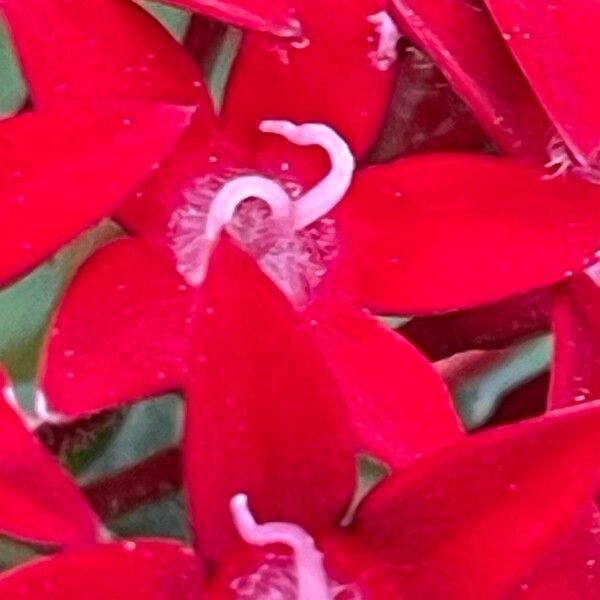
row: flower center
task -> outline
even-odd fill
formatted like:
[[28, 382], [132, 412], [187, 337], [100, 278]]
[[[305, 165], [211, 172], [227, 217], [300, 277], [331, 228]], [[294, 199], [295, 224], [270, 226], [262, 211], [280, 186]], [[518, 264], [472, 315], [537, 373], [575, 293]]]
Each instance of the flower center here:
[[170, 226], [172, 244], [176, 254], [178, 270], [191, 285], [200, 285], [204, 279], [211, 253], [220, 233], [224, 228], [252, 255], [292, 301], [302, 302], [308, 291], [316, 286], [326, 271], [327, 263], [335, 258], [337, 247], [333, 222], [325, 217], [345, 195], [351, 183], [355, 165], [354, 157], [345, 141], [328, 126], [313, 123], [296, 125], [288, 121], [271, 121], [260, 123], [261, 131], [280, 135], [298, 145], [319, 145], [328, 153], [331, 164], [330, 172], [314, 187], [296, 196], [281, 183], [264, 176], [245, 174], [220, 183], [218, 189], [211, 191], [211, 178], [199, 180], [183, 194], [187, 200], [173, 216]]
[[212, 249], [224, 227], [232, 221], [237, 209], [242, 202], [250, 198], [259, 198], [268, 204], [272, 218], [280, 220], [291, 219], [293, 211], [293, 202], [283, 187], [272, 180], [261, 176], [244, 176], [226, 182], [215, 197], [206, 216], [204, 234], [200, 237], [201, 243], [200, 252], [196, 258], [197, 262], [191, 269], [187, 268], [189, 263], [184, 262], [185, 269], [182, 273], [191, 284], [197, 285], [203, 282]]
[[231, 585], [239, 600], [250, 597], [254, 600], [332, 600], [342, 597], [346, 600], [360, 600], [361, 594], [351, 586], [338, 585], [330, 580], [325, 570], [323, 555], [316, 547], [313, 539], [307, 532], [297, 525], [283, 522], [273, 522], [257, 524], [248, 507], [248, 500], [246, 494], [238, 494], [232, 498], [230, 506], [232, 515], [240, 536], [249, 544], [260, 546], [275, 544], [287, 545], [293, 552], [293, 557], [267, 553], [266, 560], [254, 573], [234, 580]]

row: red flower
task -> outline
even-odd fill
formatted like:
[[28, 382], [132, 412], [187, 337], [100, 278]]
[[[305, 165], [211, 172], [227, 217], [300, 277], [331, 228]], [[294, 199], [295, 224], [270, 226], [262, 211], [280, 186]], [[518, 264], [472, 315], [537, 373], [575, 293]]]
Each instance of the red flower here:
[[[458, 430], [448, 395], [437, 374], [413, 348], [353, 307], [349, 286], [333, 286], [334, 272], [345, 278], [351, 258], [342, 254], [334, 224], [319, 218], [343, 196], [352, 176], [353, 158], [343, 142], [327, 127], [311, 125], [285, 131], [300, 143], [324, 143], [335, 158], [334, 170], [317, 188], [292, 205], [288, 188], [260, 177], [237, 179], [253, 163], [248, 145], [243, 152], [249, 162], [234, 163], [228, 153], [232, 148], [224, 139], [248, 137], [265, 144], [265, 152], [277, 151], [279, 173], [287, 159], [297, 179], [311, 171], [318, 180], [323, 170], [313, 154], [290, 144], [282, 147], [274, 136], [252, 131], [258, 123], [249, 109], [242, 111], [252, 124], [224, 117], [223, 133], [216, 137], [215, 119], [195, 68], [178, 46], [144, 13], [123, 2], [102, 2], [94, 14], [94, 45], [84, 44], [70, 64], [48, 68], [49, 51], [58, 51], [64, 38], [56, 37], [51, 48], [40, 48], [29, 16], [34, 5], [6, 4], [6, 11], [30, 81], [37, 106], [74, 105], [91, 96], [176, 100], [200, 104], [190, 130], [173, 154], [120, 213], [122, 220], [138, 230], [139, 239], [119, 241], [101, 251], [85, 266], [69, 290], [55, 321], [54, 333], [47, 349], [48, 362], [42, 386], [52, 410], [71, 416], [92, 410], [98, 410], [173, 388], [188, 387], [189, 343], [199, 302], [197, 289], [204, 273], [214, 239], [225, 219], [228, 187], [214, 200], [218, 188], [231, 176], [234, 185], [260, 183], [260, 188], [244, 187], [238, 201], [257, 192], [274, 208], [286, 212], [284, 219], [270, 221], [247, 212], [253, 227], [265, 225], [265, 232], [249, 242], [250, 228], [241, 232], [243, 244], [293, 298], [318, 337], [332, 371], [353, 410], [361, 444], [396, 464], [456, 437]], [[366, 39], [379, 25], [368, 20], [380, 5], [375, 1], [345, 14], [349, 27], [340, 29], [340, 49], [330, 54], [329, 69], [355, 58], [358, 66], [351, 79], [360, 87], [368, 86], [362, 101], [366, 116], [356, 124], [353, 109], [341, 115], [316, 95], [297, 109], [323, 110], [338, 122], [363, 155], [382, 117], [392, 76], [376, 58], [377, 43]], [[308, 48], [285, 47], [302, 59], [289, 65], [300, 79], [314, 71], [326, 86], [326, 72], [318, 65], [328, 40], [323, 39], [316, 6], [306, 8], [306, 26], [316, 30]], [[84, 5], [69, 8], [45, 2], [39, 8], [56, 31], [72, 32], [63, 41], [85, 38]], [[246, 40], [248, 60], [271, 63], [273, 77], [290, 77], [268, 47], [275, 41], [258, 36]], [[435, 415], [420, 428], [412, 430], [413, 415], [425, 410]], [[142, 28], [144, 48], [128, 43], [134, 27]], [[418, 392], [428, 404], [398, 403], [397, 397], [413, 398]], [[238, 64], [238, 102], [247, 102], [240, 97], [246, 70]], [[402, 448], [394, 442], [400, 429], [406, 432]], [[211, 232], [206, 232], [207, 211], [212, 219]], [[90, 64], [100, 65], [91, 80]], [[102, 37], [104, 18], [110, 33]], [[281, 123], [273, 122], [269, 127], [279, 130]], [[264, 108], [258, 105], [254, 111], [258, 116]], [[233, 284], [226, 280], [224, 291]], [[122, 24], [122, 40], [117, 25]]]
[[[375, 135], [387, 104], [393, 75], [393, 27], [379, 0], [345, 5], [335, 29], [328, 26], [320, 3], [306, 1], [297, 9], [305, 39], [284, 42], [259, 34], [247, 34], [236, 62], [218, 124], [191, 59], [144, 13], [121, 1], [69, 5], [5, 1], [5, 10], [28, 77], [36, 106], [77, 105], [91, 98], [128, 98], [195, 103], [199, 107], [186, 136], [117, 216], [143, 240], [119, 241], [93, 256], [70, 287], [56, 318], [41, 386], [53, 411], [72, 416], [182, 386], [188, 389], [189, 339], [197, 321], [198, 291], [215, 233], [232, 217], [228, 201], [263, 195], [275, 217], [291, 209], [291, 219], [264, 219], [257, 202], [239, 210], [229, 230], [293, 299], [315, 331], [330, 366], [350, 405], [362, 445], [396, 465], [419, 452], [444, 444], [457, 433], [445, 391], [426, 363], [404, 342], [352, 308], [353, 304], [385, 312], [423, 312], [463, 307], [521, 292], [559, 280], [598, 247], [597, 190], [584, 182], [542, 179], [538, 170], [500, 159], [467, 155], [422, 156], [364, 169], [351, 183], [353, 158], [333, 128], [343, 136], [357, 158], [362, 159]], [[420, 411], [436, 411], [428, 431], [416, 430], [411, 443], [399, 448], [394, 441]], [[282, 134], [298, 144], [324, 144], [333, 160], [328, 176], [320, 154], [258, 131]], [[48, 45], [29, 16], [34, 12], [58, 33]], [[328, 124], [295, 126], [264, 117]], [[381, 386], [382, 373], [395, 373], [394, 385]], [[490, 189], [484, 198], [464, 190]], [[568, 222], [573, 219], [582, 224], [575, 232]], [[424, 404], [411, 402], [418, 390]], [[293, 204], [289, 199], [293, 189], [299, 190]], [[85, 17], [94, 8], [94, 23]], [[133, 41], [132, 31], [145, 32]]]
[[[237, 385], [258, 395], [236, 393], [234, 405], [226, 407], [222, 397], [210, 394], [194, 405], [204, 426], [195, 433], [201, 446], [198, 463], [188, 460], [187, 489], [193, 506], [192, 517], [198, 555], [176, 542], [141, 539], [89, 543], [85, 516], [74, 540], [82, 546], [23, 565], [0, 576], [0, 594], [8, 598], [34, 598], [44, 593], [61, 600], [76, 598], [205, 598], [267, 598], [278, 592], [287, 598], [330, 600], [343, 598], [461, 600], [529, 597], [546, 599], [593, 598], [600, 561], [597, 513], [591, 503], [598, 484], [597, 434], [600, 426], [600, 405], [596, 402], [552, 412], [540, 418], [470, 436], [464, 436], [451, 447], [419, 460], [387, 478], [361, 502], [349, 526], [339, 528], [343, 498], [353, 491], [353, 455], [343, 401], [333, 390], [326, 368], [316, 359], [317, 347], [292, 327], [286, 329], [297, 352], [289, 352], [290, 338], [264, 327], [263, 359], [277, 360], [278, 351], [295, 359], [283, 376], [286, 388], [305, 393], [303, 408], [292, 398], [279, 404], [256, 401], [268, 383], [263, 364], [239, 352], [225, 356], [215, 348], [196, 369], [204, 390], [218, 388], [222, 394], [232, 394]], [[40, 491], [47, 495], [62, 478], [35, 455], [41, 451], [5, 403], [1, 420], [19, 440], [29, 481], [19, 491], [19, 503]], [[223, 297], [214, 314], [216, 331], [222, 319], [257, 314], [259, 321], [295, 310], [264, 276], [256, 294], [243, 308]], [[41, 504], [27, 511], [26, 530], [15, 531], [13, 520], [5, 532], [37, 540], [31, 529], [50, 523], [64, 535], [64, 523], [53, 516], [62, 514], [66, 504]], [[217, 249], [249, 271], [258, 271], [254, 263], [227, 243]], [[207, 280], [208, 294], [218, 292], [222, 269], [214, 269]], [[14, 475], [4, 483], [0, 472], [0, 503], [12, 486]], [[47, 473], [43, 488], [39, 485], [38, 470]], [[212, 559], [204, 575], [202, 561]], [[2, 452], [13, 452], [15, 446], [1, 447]]]
[[[595, 48], [585, 35], [568, 62], [553, 53], [538, 62], [534, 51], [548, 46], [548, 32], [571, 39], [581, 19], [598, 17], [598, 9], [579, 1], [571, 14], [561, 2], [530, 11], [517, 3], [487, 2], [523, 72], [517, 66], [488, 13], [477, 2], [431, 3], [395, 0], [396, 17], [436, 58], [503, 152], [539, 166], [490, 157], [453, 154], [425, 155], [365, 168], [354, 176], [354, 159], [363, 160], [388, 104], [396, 33], [382, 3], [302, 2], [298, 14], [304, 38], [281, 41], [254, 32], [244, 38], [218, 123], [192, 61], [142, 12], [122, 1], [64, 3], [3, 1], [39, 109], [70, 110], [103, 100], [183, 103], [199, 107], [184, 137], [128, 203], [118, 210], [118, 218], [137, 238], [121, 240], [102, 249], [80, 271], [59, 309], [48, 345], [38, 409], [46, 417], [74, 416], [179, 387], [187, 396], [185, 474], [198, 555], [217, 571], [202, 581], [200, 562], [182, 545], [151, 541], [93, 544], [30, 565], [0, 578], [0, 591], [10, 598], [51, 592], [56, 597], [120, 597], [261, 598], [277, 592], [306, 600], [354, 597], [422, 599], [536, 598], [595, 597], [598, 564], [597, 459], [598, 402], [554, 411], [537, 419], [467, 438], [459, 429], [440, 380], [413, 347], [379, 326], [357, 306], [380, 312], [422, 314], [496, 304], [418, 323], [411, 334], [431, 344], [441, 322], [452, 334], [438, 356], [476, 344], [487, 345], [548, 326], [550, 297], [558, 351], [550, 401], [551, 408], [596, 396], [595, 274], [591, 269], [551, 291], [544, 290], [589, 264], [600, 240], [596, 188], [573, 178], [548, 179], [540, 165], [548, 151], [560, 167], [592, 179], [596, 174], [597, 136], [589, 121], [598, 96], [586, 59]], [[33, 498], [33, 520], [6, 527], [9, 534], [65, 545], [88, 543], [100, 536], [96, 519], [59, 475], [80, 522], [65, 541], [52, 533], [53, 512], [41, 507], [29, 476], [18, 497]], [[338, 527], [354, 489], [353, 462], [357, 445], [401, 468], [363, 501], [349, 528]], [[6, 262], [7, 278], [29, 267], [81, 227], [116, 207], [102, 195], [68, 226], [44, 240], [33, 259]], [[274, 13], [258, 1], [250, 18], [226, 6], [217, 16], [286, 36], [298, 31], [285, 9]], [[130, 155], [121, 164], [102, 160], [100, 174], [125, 173], [121, 198], [148, 168], [145, 160], [130, 169]], [[15, 437], [53, 484], [46, 457], [29, 446], [24, 431], [11, 422]], [[41, 208], [39, 159], [25, 180]], [[34, 30], [33, 11], [58, 33], [49, 43]], [[321, 156], [304, 145], [320, 145], [330, 154], [329, 172]], [[578, 91], [593, 101], [577, 114]], [[8, 251], [28, 237], [8, 234]], [[562, 76], [549, 82], [554, 57]], [[581, 79], [569, 80], [571, 64], [581, 70]], [[333, 28], [324, 9], [338, 10]], [[507, 333], [507, 316], [517, 325]]]
[[[505, 154], [540, 165], [550, 159], [549, 166], [558, 167], [557, 174], [568, 172], [598, 183], [598, 121], [596, 108], [600, 92], [596, 77], [597, 37], [594, 33], [600, 25], [600, 8], [594, 2], [500, 2], [492, 0], [466, 2], [442, 1], [435, 3], [419, 0], [393, 0], [395, 16], [407, 34], [429, 52], [455, 88], [469, 104], [490, 137]], [[402, 332], [432, 358], [441, 358], [465, 349], [497, 347], [514, 341], [533, 332], [554, 330], [555, 342], [552, 382], [547, 402], [551, 408], [598, 397], [595, 368], [600, 360], [594, 314], [599, 306], [595, 282], [595, 266], [552, 290], [544, 290], [469, 311], [412, 321]]]

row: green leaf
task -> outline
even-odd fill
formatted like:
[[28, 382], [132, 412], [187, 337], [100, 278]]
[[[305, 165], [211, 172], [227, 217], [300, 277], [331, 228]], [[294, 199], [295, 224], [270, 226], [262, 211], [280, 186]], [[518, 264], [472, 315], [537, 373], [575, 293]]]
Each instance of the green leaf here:
[[159, 20], [163, 25], [177, 40], [182, 41], [187, 30], [191, 16], [189, 12], [169, 6], [162, 5], [155, 2], [151, 2], [144, 0], [139, 0], [138, 3]]
[[151, 503], [138, 507], [133, 511], [110, 521], [109, 526], [111, 531], [125, 538], [138, 536], [151, 537], [165, 537], [189, 540], [190, 538], [185, 505], [180, 493], [170, 494]]
[[4, 118], [12, 115], [19, 111], [25, 101], [27, 94], [26, 86], [15, 58], [5, 25], [0, 19], [0, 118]]
[[86, 483], [131, 466], [158, 452], [178, 443], [181, 435], [182, 419], [182, 410], [180, 398], [175, 393], [158, 398], [137, 403], [128, 409], [119, 427], [118, 431], [111, 439], [110, 444], [104, 449], [81, 475], [80, 479], [82, 483]]
[[[4, 364], [17, 382], [28, 383], [33, 380], [38, 360], [40, 348], [52, 309], [58, 297], [77, 266], [85, 259], [93, 249], [117, 234], [120, 230], [115, 224], [108, 221], [82, 235], [41, 266], [28, 275], [0, 291], [0, 363]], [[27, 390], [27, 386], [20, 388]]]
[[34, 548], [23, 543], [19, 542], [0, 536], [0, 571], [10, 568], [34, 558], [38, 555]]
[[470, 377], [457, 388], [453, 392], [457, 407], [464, 424], [469, 430], [482, 426], [491, 418], [504, 398], [513, 391], [519, 388], [547, 370], [550, 364], [552, 349], [552, 340], [550, 335], [543, 334], [515, 345], [502, 361], [491, 365], [482, 372]]

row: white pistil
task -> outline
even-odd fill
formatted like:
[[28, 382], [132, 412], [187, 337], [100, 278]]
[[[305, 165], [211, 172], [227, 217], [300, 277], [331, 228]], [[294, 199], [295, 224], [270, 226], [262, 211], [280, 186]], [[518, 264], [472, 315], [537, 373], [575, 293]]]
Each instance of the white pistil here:
[[374, 51], [370, 53], [370, 58], [375, 68], [381, 71], [387, 71], [397, 59], [397, 45], [401, 35], [390, 15], [385, 11], [381, 11], [368, 17], [368, 21], [374, 25], [379, 38], [377, 47]]
[[328, 153], [331, 163], [331, 169], [327, 176], [295, 202], [294, 213], [294, 226], [297, 231], [303, 229], [328, 213], [342, 200], [351, 184], [355, 166], [354, 157], [347, 143], [332, 129], [324, 124], [312, 123], [297, 125], [288, 121], [266, 120], [259, 125], [261, 131], [280, 135], [298, 145], [319, 145]]
[[293, 203], [284, 188], [271, 179], [260, 176], [245, 176], [228, 181], [219, 191], [211, 204], [207, 217], [204, 236], [208, 240], [216, 240], [224, 226], [231, 221], [238, 206], [244, 200], [255, 197], [263, 200], [271, 207], [272, 216], [276, 218], [283, 218], [290, 217], [293, 207]]
[[272, 522], [261, 524], [257, 524], [248, 507], [248, 497], [244, 494], [237, 494], [231, 499], [230, 508], [235, 524], [240, 535], [247, 543], [259, 546], [280, 543], [288, 546], [294, 551], [294, 559], [297, 575], [297, 600], [331, 600], [327, 576], [324, 567], [322, 554], [316, 549], [313, 538], [299, 526], [291, 523], [279, 522]]
[[205, 230], [201, 238], [203, 245], [192, 269], [190, 269], [187, 263], [179, 266], [179, 271], [190, 285], [200, 285], [204, 280], [213, 248], [222, 230], [233, 218], [236, 210], [240, 203], [249, 198], [258, 198], [266, 202], [270, 206], [272, 217], [279, 219], [293, 219], [294, 203], [284, 188], [273, 180], [262, 176], [244, 176], [226, 182], [213, 199], [206, 217]]

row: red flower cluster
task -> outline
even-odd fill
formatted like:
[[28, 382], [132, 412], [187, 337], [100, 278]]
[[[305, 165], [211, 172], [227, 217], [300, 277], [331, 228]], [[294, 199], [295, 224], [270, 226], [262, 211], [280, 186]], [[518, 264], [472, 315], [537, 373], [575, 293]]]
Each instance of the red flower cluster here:
[[[600, 6], [586, 0], [484, 0], [297, 0], [173, 1], [196, 12], [182, 47], [144, 10], [127, 0], [0, 0], [31, 94], [33, 110], [0, 123], [0, 200], [5, 228], [0, 244], [0, 281], [7, 284], [104, 216], [113, 216], [128, 234], [92, 254], [71, 282], [57, 310], [45, 347], [36, 403], [37, 417], [57, 424], [177, 389], [187, 402], [182, 468], [194, 537], [194, 551], [171, 540], [112, 541], [84, 497], [30, 433], [36, 425], [20, 418], [5, 377], [0, 415], [0, 531], [62, 551], [0, 575], [1, 598], [134, 598], [455, 600], [600, 598], [600, 522], [594, 499], [600, 478], [599, 335], [595, 326], [595, 307], [600, 305], [594, 259], [600, 247], [599, 130], [596, 105], [600, 95], [593, 73]], [[431, 362], [461, 350], [499, 347], [551, 325], [556, 337], [552, 380], [544, 415], [472, 435], [461, 430], [446, 383]], [[245, 29], [218, 112], [199, 71], [208, 65], [221, 31], [207, 16]], [[351, 511], [357, 454], [364, 451], [389, 465], [393, 472]], [[440, 124], [436, 120], [448, 98], [459, 104], [422, 52], [427, 52], [471, 110]], [[408, 155], [377, 165], [368, 151], [380, 137]], [[400, 334], [382, 326], [372, 315], [418, 315]], [[397, 115], [398, 103], [413, 110], [406, 124]]]

